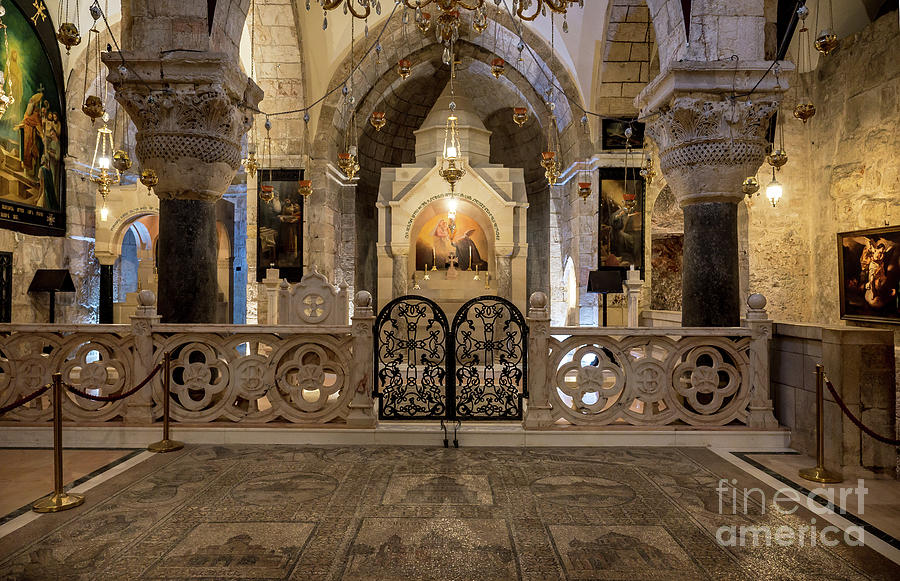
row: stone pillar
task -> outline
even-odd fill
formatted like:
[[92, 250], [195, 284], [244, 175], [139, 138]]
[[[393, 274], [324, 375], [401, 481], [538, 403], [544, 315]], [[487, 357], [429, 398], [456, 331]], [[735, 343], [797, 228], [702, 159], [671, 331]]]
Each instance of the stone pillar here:
[[[497, 255], [497, 295], [512, 301], [512, 259], [510, 255]], [[542, 293], [534, 293], [537, 294], [544, 294]]]
[[641, 292], [644, 283], [640, 277], [640, 271], [632, 269], [627, 272], [627, 277], [623, 284], [625, 288], [627, 305], [627, 327], [636, 329], [639, 325], [639, 304]]
[[113, 278], [113, 264], [105, 264], [101, 262], [100, 269], [99, 324], [114, 324], [114, 310], [113, 306], [114, 302], [113, 289], [114, 289]]
[[752, 332], [750, 350], [751, 396], [749, 405], [748, 426], [753, 428], [774, 429], [778, 428], [778, 422], [774, 415], [770, 384], [770, 355], [769, 346], [773, 329], [773, 322], [769, 319], [765, 309], [767, 302], [766, 297], [761, 294], [751, 294], [747, 300], [748, 308], [746, 323]]
[[276, 268], [270, 268], [266, 270], [266, 275], [262, 282], [267, 292], [267, 300], [266, 309], [267, 315], [266, 322], [269, 326], [277, 324], [278, 316], [278, 294], [281, 281], [279, 278], [279, 270]]
[[[138, 293], [138, 305], [135, 314], [131, 316], [132, 333], [134, 340], [134, 375], [131, 379], [134, 385], [140, 382], [146, 378], [158, 362], [162, 362], [162, 353], [155, 353], [152, 336], [152, 327], [161, 320], [156, 311], [156, 298], [153, 292], [149, 290], [143, 290]], [[162, 385], [161, 379], [163, 371], [161, 370], [156, 379], [150, 382], [137, 393], [126, 399], [126, 406], [125, 419], [126, 423], [141, 423], [148, 424], [153, 422], [152, 397], [153, 385]]]
[[548, 370], [549, 356], [550, 318], [547, 296], [540, 291], [532, 294], [529, 300], [530, 306], [527, 316], [527, 322], [529, 330], [528, 345], [528, 395], [527, 408], [524, 419], [524, 429], [542, 429], [551, 426], [553, 422], [549, 400], [551, 385], [549, 380], [553, 370]]
[[732, 100], [708, 95], [695, 94], [684, 96], [677, 95], [666, 104], [659, 105], [662, 111], [648, 122], [647, 131], [659, 147], [661, 171], [684, 209], [685, 229], [683, 260], [683, 326], [724, 327], [740, 325], [739, 260], [737, 233], [737, 204], [743, 201], [741, 183], [746, 176], [755, 173], [764, 159], [767, 145], [765, 134], [769, 119], [777, 107], [773, 96], [760, 96], [758, 100]]
[[373, 372], [373, 363], [374, 359], [373, 348], [373, 328], [375, 317], [372, 305], [372, 298], [370, 293], [366, 291], [361, 291], [356, 294], [354, 304], [355, 308], [352, 320], [353, 348], [353, 359], [355, 363], [351, 372], [351, 387], [355, 390], [346, 423], [351, 427], [374, 428], [377, 423], [375, 414], [373, 393], [375, 380]]
[[405, 252], [401, 249], [392, 248], [393, 271], [392, 280], [392, 298], [396, 299], [407, 294], [409, 281], [408, 276], [408, 248]]
[[240, 71], [236, 58], [225, 53], [206, 51], [172, 51], [161, 56], [159, 45], [126, 52], [122, 54], [129, 67], [124, 67], [116, 52], [103, 55], [109, 70], [108, 79], [116, 91], [116, 96], [137, 127], [136, 154], [142, 170], [153, 169], [160, 180], [154, 190], [160, 199], [159, 250], [159, 310], [163, 321], [169, 323], [210, 323], [215, 321], [217, 293], [215, 206], [232, 181], [240, 165], [242, 137], [252, 125], [252, 113], [263, 96], [258, 87]]

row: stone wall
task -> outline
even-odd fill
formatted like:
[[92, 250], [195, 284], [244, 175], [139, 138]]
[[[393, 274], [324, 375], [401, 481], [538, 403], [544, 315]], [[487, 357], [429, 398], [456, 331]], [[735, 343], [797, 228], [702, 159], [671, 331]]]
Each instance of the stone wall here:
[[[900, 42], [896, 13], [890, 13], [856, 34], [842, 40], [841, 48], [821, 60], [819, 68], [802, 80], [811, 87], [811, 96], [818, 112], [805, 126], [790, 115], [799, 91], [793, 88], [786, 96], [782, 111], [786, 148], [790, 161], [777, 175], [784, 188], [784, 197], [775, 209], [759, 196], [749, 205], [750, 288], [768, 296], [770, 313], [775, 319], [830, 324], [839, 322], [837, 232], [900, 224], [900, 165], [896, 162], [900, 144], [900, 63], [895, 50]], [[758, 173], [763, 190], [772, 177], [767, 164]]]

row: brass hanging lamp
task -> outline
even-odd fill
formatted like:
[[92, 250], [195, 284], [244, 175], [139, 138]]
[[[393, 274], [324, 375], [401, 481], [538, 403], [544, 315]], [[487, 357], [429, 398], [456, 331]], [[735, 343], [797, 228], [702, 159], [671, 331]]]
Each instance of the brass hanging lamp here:
[[794, 108], [793, 113], [794, 117], [801, 120], [804, 124], [816, 114], [816, 108], [809, 96], [809, 88], [804, 75], [812, 70], [811, 59], [809, 30], [806, 25], [806, 19], [809, 14], [809, 10], [805, 5], [798, 7], [797, 14], [801, 22], [801, 28], [798, 34], [798, 59], [797, 75], [799, 79], [799, 84], [803, 90], [802, 94]]
[[57, 21], [61, 23], [56, 35], [58, 42], [66, 48], [67, 56], [70, 52], [71, 48], [80, 44], [82, 40], [79, 29], [80, 19], [79, 14], [80, 10], [79, 1], [75, 1], [74, 19], [70, 13], [70, 0], [65, 0], [65, 2], [60, 1]]

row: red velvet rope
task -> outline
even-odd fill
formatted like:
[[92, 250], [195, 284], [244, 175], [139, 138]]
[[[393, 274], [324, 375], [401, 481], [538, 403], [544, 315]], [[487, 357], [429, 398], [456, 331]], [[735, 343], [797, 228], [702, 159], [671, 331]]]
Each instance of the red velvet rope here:
[[900, 446], [900, 439], [892, 439], [879, 435], [862, 423], [846, 406], [836, 391], [830, 380], [826, 379], [825, 384], [835, 400], [845, 415], [862, 431], [877, 441], [894, 446]]
[[69, 384], [64, 384], [68, 391], [80, 397], [94, 401], [103, 402], [115, 402], [126, 398], [134, 394], [146, 385], [162, 368], [162, 364], [157, 364], [151, 372], [143, 381], [127, 392], [118, 395], [102, 396], [103, 395], [96, 396], [85, 392]]
[[18, 407], [26, 404], [40, 396], [48, 390], [53, 384], [47, 384], [29, 395], [21, 398], [18, 400], [1, 408], [0, 409], [0, 416], [4, 415], [10, 411]]

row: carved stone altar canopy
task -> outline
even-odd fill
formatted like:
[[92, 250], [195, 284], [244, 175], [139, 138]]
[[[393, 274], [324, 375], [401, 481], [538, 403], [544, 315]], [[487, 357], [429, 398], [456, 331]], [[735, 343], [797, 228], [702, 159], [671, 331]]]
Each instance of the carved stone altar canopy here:
[[[405, 294], [418, 294], [436, 300], [450, 316], [468, 299], [487, 294], [496, 294], [512, 300], [521, 310], [525, 310], [526, 294], [525, 274], [527, 253], [526, 222], [527, 199], [523, 170], [490, 163], [490, 136], [470, 99], [457, 88], [454, 96], [447, 86], [416, 134], [416, 163], [382, 169], [377, 206], [379, 215], [378, 264], [378, 307], [382, 307], [392, 299]], [[487, 240], [484, 248], [479, 249], [488, 264], [486, 273], [482, 271], [479, 280], [473, 280], [473, 273], [458, 274], [455, 279], [447, 279], [444, 271], [430, 272], [427, 282], [422, 271], [416, 274], [420, 289], [413, 289], [412, 277], [416, 270], [416, 237], [430, 219], [449, 212], [453, 203], [458, 214], [466, 215], [481, 228]], [[449, 186], [438, 174], [444, 141], [445, 130], [451, 100], [456, 104], [463, 166], [468, 172], [456, 185], [455, 195], [451, 196]]]
[[300, 282], [292, 286], [283, 280], [278, 295], [278, 324], [339, 326], [349, 324], [349, 303], [348, 286], [345, 282], [338, 286], [331, 285], [326, 277], [313, 266], [311, 271], [305, 273]]
[[116, 91], [116, 99], [123, 105], [138, 129], [136, 137], [136, 154], [142, 169], [154, 169], [160, 180], [154, 191], [163, 199], [180, 199], [214, 201], [220, 198], [227, 189], [240, 166], [242, 137], [252, 126], [252, 115], [263, 96], [261, 89], [238, 68], [229, 55], [213, 52], [198, 53], [181, 51], [150, 55], [127, 52], [123, 53], [129, 68], [123, 68], [117, 54], [107, 53], [103, 58], [109, 69], [108, 79]]

